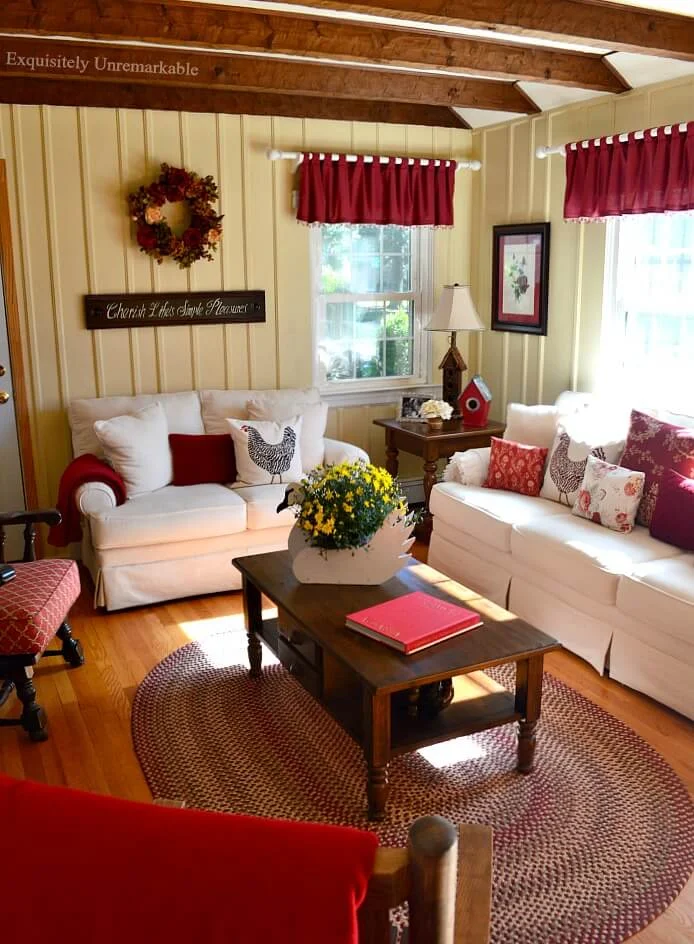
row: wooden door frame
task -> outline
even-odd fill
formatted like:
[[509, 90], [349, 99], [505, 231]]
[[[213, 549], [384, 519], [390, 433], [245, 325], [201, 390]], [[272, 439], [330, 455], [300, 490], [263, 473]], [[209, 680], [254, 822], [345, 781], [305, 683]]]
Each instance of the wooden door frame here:
[[6, 159], [0, 159], [0, 267], [2, 274], [11, 370], [14, 395], [14, 404], [26, 507], [32, 509], [38, 508], [38, 495], [33, 454], [28, 393], [25, 372], [20, 323], [19, 303], [15, 279], [11, 224], [9, 192]]

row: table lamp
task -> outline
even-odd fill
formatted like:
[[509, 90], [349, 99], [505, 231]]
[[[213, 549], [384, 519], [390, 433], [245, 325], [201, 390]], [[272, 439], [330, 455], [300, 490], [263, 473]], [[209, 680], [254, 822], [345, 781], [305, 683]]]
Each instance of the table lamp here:
[[472, 299], [469, 286], [457, 284], [444, 286], [437, 304], [435, 313], [426, 327], [429, 331], [445, 331], [450, 333], [450, 347], [439, 365], [443, 372], [442, 385], [442, 399], [449, 403], [456, 412], [457, 402], [462, 389], [462, 373], [468, 368], [456, 344], [456, 332], [460, 330], [475, 331], [485, 330]]

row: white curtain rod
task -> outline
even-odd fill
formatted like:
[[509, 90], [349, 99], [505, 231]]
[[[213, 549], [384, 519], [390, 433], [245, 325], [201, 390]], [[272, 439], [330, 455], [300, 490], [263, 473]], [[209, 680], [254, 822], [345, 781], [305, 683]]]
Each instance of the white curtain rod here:
[[[300, 152], [292, 152], [273, 149], [267, 149], [266, 154], [267, 158], [272, 161], [281, 160], [293, 160], [300, 164], [304, 155]], [[481, 162], [477, 160], [462, 160], [456, 162], [456, 171], [462, 169], [467, 169], [478, 172], [481, 168]], [[392, 158], [384, 157], [378, 157], [371, 155], [364, 155], [364, 161], [368, 163], [378, 160], [382, 163], [386, 163]], [[337, 160], [339, 155], [335, 154], [329, 155], [320, 152], [320, 157], [323, 158], [330, 156], [333, 160]], [[350, 162], [356, 162], [357, 155], [347, 154], [346, 159]], [[446, 162], [446, 159], [433, 159], [433, 163], [436, 165]], [[426, 165], [432, 162], [428, 159], [422, 159], [421, 163]], [[409, 163], [414, 163], [418, 159], [412, 158], [406, 159]], [[401, 163], [403, 158], [393, 158], [397, 163]]]
[[[539, 146], [536, 150], [536, 158], [543, 159], [554, 154], [566, 155], [566, 145], [558, 145], [553, 147], [543, 146]], [[611, 145], [615, 139], [622, 142], [628, 141], [629, 133], [623, 133], [617, 136], [609, 136], [604, 139], [606, 144]], [[635, 132], [636, 139], [643, 139], [647, 133], [654, 137], [657, 135], [658, 128], [653, 128]], [[682, 123], [677, 126], [668, 125], [664, 127], [664, 134], [671, 134], [673, 127], [677, 127], [681, 133], [688, 129], [688, 123]], [[603, 139], [589, 139], [579, 142], [583, 148], [587, 148], [591, 140], [594, 140], [595, 146], [599, 146]], [[574, 150], [578, 147], [575, 141], [569, 146]]]

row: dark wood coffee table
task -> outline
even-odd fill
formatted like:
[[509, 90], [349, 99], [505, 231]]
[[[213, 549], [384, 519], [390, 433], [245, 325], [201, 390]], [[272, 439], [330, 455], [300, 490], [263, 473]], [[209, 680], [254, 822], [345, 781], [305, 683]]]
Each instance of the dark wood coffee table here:
[[[533, 765], [537, 725], [540, 715], [544, 653], [559, 648], [559, 642], [428, 566], [412, 561], [388, 582], [376, 587], [300, 584], [294, 576], [286, 550], [234, 559], [234, 564], [243, 576], [243, 592], [251, 676], [260, 678], [263, 641], [302, 685], [362, 747], [368, 764], [367, 795], [370, 818], [382, 819], [388, 795], [388, 764], [391, 758], [442, 741], [518, 721], [518, 771], [528, 774]], [[485, 621], [482, 627], [408, 657], [345, 627], [345, 614], [418, 590], [476, 609]], [[423, 685], [457, 677], [454, 701], [436, 715], [416, 710], [417, 694]], [[505, 663], [516, 663], [516, 693], [506, 692], [480, 670]], [[262, 593], [278, 607], [278, 618], [262, 618]]]

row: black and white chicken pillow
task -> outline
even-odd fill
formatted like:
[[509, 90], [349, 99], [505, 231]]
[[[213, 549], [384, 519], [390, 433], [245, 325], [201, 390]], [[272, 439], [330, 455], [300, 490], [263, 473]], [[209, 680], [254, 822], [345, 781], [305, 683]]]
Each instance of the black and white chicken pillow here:
[[236, 461], [238, 480], [247, 485], [276, 484], [285, 484], [297, 481], [302, 477], [302, 465], [300, 451], [300, 438], [302, 418], [297, 416], [283, 422], [249, 420], [227, 419], [234, 446]]

